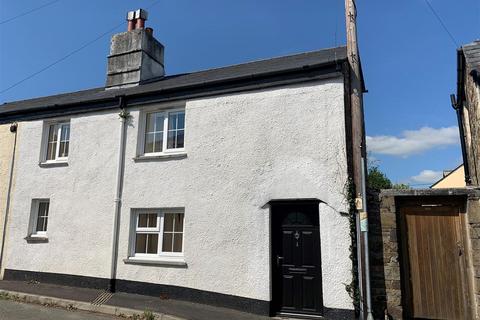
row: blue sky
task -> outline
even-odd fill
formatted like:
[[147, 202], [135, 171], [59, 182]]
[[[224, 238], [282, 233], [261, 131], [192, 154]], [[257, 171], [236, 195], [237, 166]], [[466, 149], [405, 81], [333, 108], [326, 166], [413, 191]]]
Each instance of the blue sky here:
[[[150, 16], [147, 25], [153, 28], [155, 36], [166, 46], [166, 70], [168, 74], [181, 73], [345, 44], [344, 0], [247, 0], [237, 1], [189, 0], [83, 1], [59, 0], [44, 8], [9, 22], [2, 21], [52, 1], [27, 0], [23, 1], [0, 0], [0, 91], [46, 66], [119, 24], [119, 28], [44, 72], [0, 95], [0, 102], [11, 101], [103, 86], [105, 81], [106, 62], [111, 34], [125, 30], [124, 16], [128, 10], [149, 7]], [[358, 1], [359, 40], [362, 62], [368, 92], [365, 97], [366, 126], [371, 156], [393, 181], [418, 185], [432, 182], [441, 170], [455, 168], [461, 161], [455, 115], [449, 103], [449, 94], [455, 92], [456, 78], [456, 46], [427, 6], [425, 0], [392, 1], [378, 0]], [[480, 38], [480, 0], [429, 0], [460, 46]]]

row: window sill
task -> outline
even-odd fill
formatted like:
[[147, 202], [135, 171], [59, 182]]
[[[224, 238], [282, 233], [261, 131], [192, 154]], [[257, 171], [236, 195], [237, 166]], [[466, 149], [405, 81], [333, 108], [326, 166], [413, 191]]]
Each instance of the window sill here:
[[31, 235], [24, 238], [27, 242], [28, 243], [47, 243], [48, 241], [48, 237], [46, 236]]
[[180, 159], [187, 158], [187, 153], [182, 151], [182, 152], [169, 153], [153, 155], [140, 155], [133, 158], [134, 162], [155, 161], [162, 161]]
[[40, 161], [39, 166], [44, 168], [51, 167], [61, 167], [68, 166], [68, 161], [51, 161], [49, 162], [41, 162]]
[[187, 264], [183, 258], [184, 257], [166, 258], [163, 257], [159, 258], [150, 258], [152, 259], [144, 258], [140, 258], [130, 257], [128, 258], [123, 260], [125, 264], [129, 264], [150, 265], [163, 265], [168, 266], [187, 267]]

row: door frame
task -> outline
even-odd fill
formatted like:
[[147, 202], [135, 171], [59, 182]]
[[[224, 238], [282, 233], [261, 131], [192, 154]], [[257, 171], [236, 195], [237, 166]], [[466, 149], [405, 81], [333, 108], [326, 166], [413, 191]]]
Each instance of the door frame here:
[[[273, 200], [269, 202], [270, 210], [270, 265], [271, 279], [270, 284], [271, 294], [270, 315], [293, 315], [298, 318], [313, 319], [318, 318], [322, 318], [325, 313], [325, 309], [323, 303], [323, 275], [322, 271], [320, 227], [319, 205], [321, 201], [318, 199], [282, 199], [280, 200]], [[277, 267], [276, 256], [279, 244], [275, 241], [279, 239], [275, 232], [279, 231], [274, 228], [282, 226], [278, 223], [279, 216], [274, 213], [275, 209], [276, 208], [287, 205], [308, 206], [315, 206], [314, 214], [319, 216], [313, 221], [318, 221], [318, 239], [319, 247], [318, 262], [320, 279], [319, 292], [319, 304], [321, 309], [319, 314], [315, 313], [283, 313], [280, 311], [281, 307], [281, 298], [279, 295], [279, 284], [278, 280], [279, 276], [279, 268]]]
[[410, 262], [408, 248], [408, 238], [406, 224], [406, 216], [403, 211], [409, 208], [417, 208], [427, 206], [436, 206], [451, 207], [459, 212], [460, 225], [464, 247], [463, 261], [460, 267], [463, 274], [463, 292], [466, 299], [466, 314], [467, 318], [471, 318], [475, 313], [473, 301], [473, 284], [470, 280], [471, 270], [471, 263], [470, 258], [471, 252], [469, 243], [470, 239], [468, 232], [468, 224], [466, 216], [466, 199], [463, 197], [449, 197], [427, 196], [425, 197], [418, 197], [402, 199], [396, 204], [397, 220], [399, 227], [398, 233], [399, 239], [399, 250], [401, 281], [403, 313], [405, 318], [413, 319], [413, 298], [410, 275]]

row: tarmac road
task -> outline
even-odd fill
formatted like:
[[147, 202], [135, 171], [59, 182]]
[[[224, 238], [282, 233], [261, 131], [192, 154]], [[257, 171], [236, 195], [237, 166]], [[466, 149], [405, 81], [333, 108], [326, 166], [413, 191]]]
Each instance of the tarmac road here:
[[47, 307], [41, 305], [22, 303], [9, 300], [0, 300], [0, 320], [75, 320], [117, 320], [121, 318], [78, 310], [67, 310], [59, 308]]

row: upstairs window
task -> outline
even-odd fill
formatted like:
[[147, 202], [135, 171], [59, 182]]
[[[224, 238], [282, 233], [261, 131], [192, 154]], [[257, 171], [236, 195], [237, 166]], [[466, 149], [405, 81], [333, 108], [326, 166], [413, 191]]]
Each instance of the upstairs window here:
[[143, 148], [143, 153], [148, 155], [151, 154], [159, 154], [184, 150], [185, 117], [185, 110], [174, 110], [172, 111], [167, 111], [147, 113], [145, 119], [145, 128]]
[[67, 122], [51, 124], [48, 127], [48, 134], [46, 152], [46, 157], [45, 159], [47, 162], [52, 161], [58, 161], [67, 160], [69, 152], [70, 127], [70, 123]]

